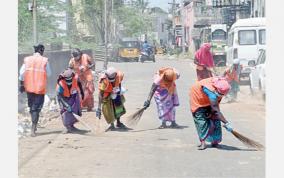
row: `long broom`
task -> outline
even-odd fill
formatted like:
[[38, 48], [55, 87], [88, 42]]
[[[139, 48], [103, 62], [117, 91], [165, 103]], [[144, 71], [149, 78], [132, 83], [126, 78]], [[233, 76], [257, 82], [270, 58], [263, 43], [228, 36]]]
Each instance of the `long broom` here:
[[264, 146], [261, 144], [247, 137], [246, 137], [238, 132], [234, 130], [232, 130], [231, 133], [240, 141], [245, 145], [249, 147], [252, 147], [258, 150], [260, 150], [264, 149]]
[[128, 126], [133, 127], [135, 127], [140, 120], [142, 116], [144, 111], [145, 111], [146, 107], [143, 107], [139, 109], [134, 113], [128, 116], [126, 121]]

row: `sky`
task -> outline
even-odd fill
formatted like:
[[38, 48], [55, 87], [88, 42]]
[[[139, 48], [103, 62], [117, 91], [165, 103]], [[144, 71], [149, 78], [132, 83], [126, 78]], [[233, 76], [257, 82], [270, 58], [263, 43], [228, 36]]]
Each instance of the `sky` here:
[[[150, 2], [149, 6], [152, 7], [159, 7], [166, 11], [167, 12], [168, 12], [168, 8], [170, 7], [168, 3], [173, 1], [171, 0], [149, 0], [149, 4]], [[177, 3], [179, 0], [176, 0]]]

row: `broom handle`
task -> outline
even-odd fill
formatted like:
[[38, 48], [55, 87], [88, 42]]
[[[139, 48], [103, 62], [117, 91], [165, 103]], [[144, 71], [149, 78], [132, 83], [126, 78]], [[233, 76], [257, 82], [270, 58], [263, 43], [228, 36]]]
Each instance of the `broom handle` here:
[[72, 113], [77, 120], [81, 123], [83, 124], [81, 125], [83, 125], [88, 129], [91, 131], [93, 131], [91, 127], [85, 122], [81, 119], [81, 117], [73, 112]]

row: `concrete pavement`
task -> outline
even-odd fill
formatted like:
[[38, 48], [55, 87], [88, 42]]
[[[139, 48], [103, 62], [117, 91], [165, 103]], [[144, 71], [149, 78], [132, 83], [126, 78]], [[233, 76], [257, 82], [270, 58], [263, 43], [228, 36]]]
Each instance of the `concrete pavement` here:
[[[154, 72], [164, 65], [174, 67], [180, 71], [181, 77], [176, 83], [181, 106], [177, 107], [177, 123], [184, 127], [180, 129], [156, 129], [160, 125], [157, 115], [156, 107], [153, 99], [150, 107], [146, 110], [137, 126], [128, 132], [114, 131], [98, 135], [90, 133], [84, 135], [70, 134], [64, 135], [59, 133], [63, 127], [60, 119], [53, 120], [44, 128], [38, 129], [40, 136], [34, 138], [28, 137], [19, 140], [19, 178], [71, 178], [152, 178], [221, 178], [258, 178], [265, 177], [265, 152], [249, 149], [223, 129], [223, 140], [221, 148], [209, 148], [203, 151], [197, 150], [198, 138], [189, 108], [189, 89], [196, 79], [195, 71], [189, 60], [159, 60], [155, 63], [150, 62], [140, 63], [109, 63], [109, 66], [113, 66], [123, 71], [125, 75], [123, 86], [129, 90], [125, 95], [126, 101], [127, 116], [143, 105], [151, 86]], [[242, 86], [243, 92], [238, 103], [222, 104], [221, 108], [225, 116], [238, 131], [264, 144], [265, 130], [265, 112], [263, 102], [250, 96], [246, 88]], [[98, 124], [94, 112], [84, 113], [83, 119], [95, 128]], [[99, 128], [108, 127], [101, 119]], [[99, 61], [97, 69], [103, 65]], [[77, 127], [84, 128], [79, 123]]]

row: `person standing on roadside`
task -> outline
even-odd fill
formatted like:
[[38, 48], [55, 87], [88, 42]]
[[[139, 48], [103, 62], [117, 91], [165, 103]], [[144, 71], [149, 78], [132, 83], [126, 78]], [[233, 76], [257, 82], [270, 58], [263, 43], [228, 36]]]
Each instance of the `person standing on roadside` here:
[[240, 73], [242, 69], [242, 66], [240, 64], [240, 60], [238, 59], [234, 59], [233, 61], [233, 65], [225, 70], [224, 74], [223, 75], [227, 80], [231, 86], [231, 89], [226, 97], [228, 98], [228, 102], [232, 102], [236, 101], [238, 92], [240, 91], [239, 82], [240, 84], [239, 76], [240, 78]]
[[214, 68], [214, 63], [212, 54], [210, 50], [211, 48], [211, 44], [209, 43], [204, 43], [200, 48], [200, 49], [196, 51], [194, 59], [194, 64], [196, 64], [196, 69], [198, 82], [199, 81], [203, 79], [208, 78], [213, 76], [212, 74], [213, 66]]
[[21, 93], [25, 92], [27, 93], [28, 103], [28, 107], [30, 108], [30, 112], [32, 121], [31, 134], [32, 137], [36, 136], [37, 125], [39, 120], [39, 114], [43, 106], [44, 102], [44, 98], [46, 93], [47, 87], [47, 79], [51, 74], [51, 72], [50, 67], [48, 62], [48, 58], [44, 57], [43, 58], [44, 49], [45, 51], [44, 45], [40, 44], [39, 44], [35, 46], [34, 47], [34, 54], [30, 56], [24, 58], [24, 62], [22, 66], [21, 66], [19, 78], [20, 82], [20, 87], [19, 89]]

